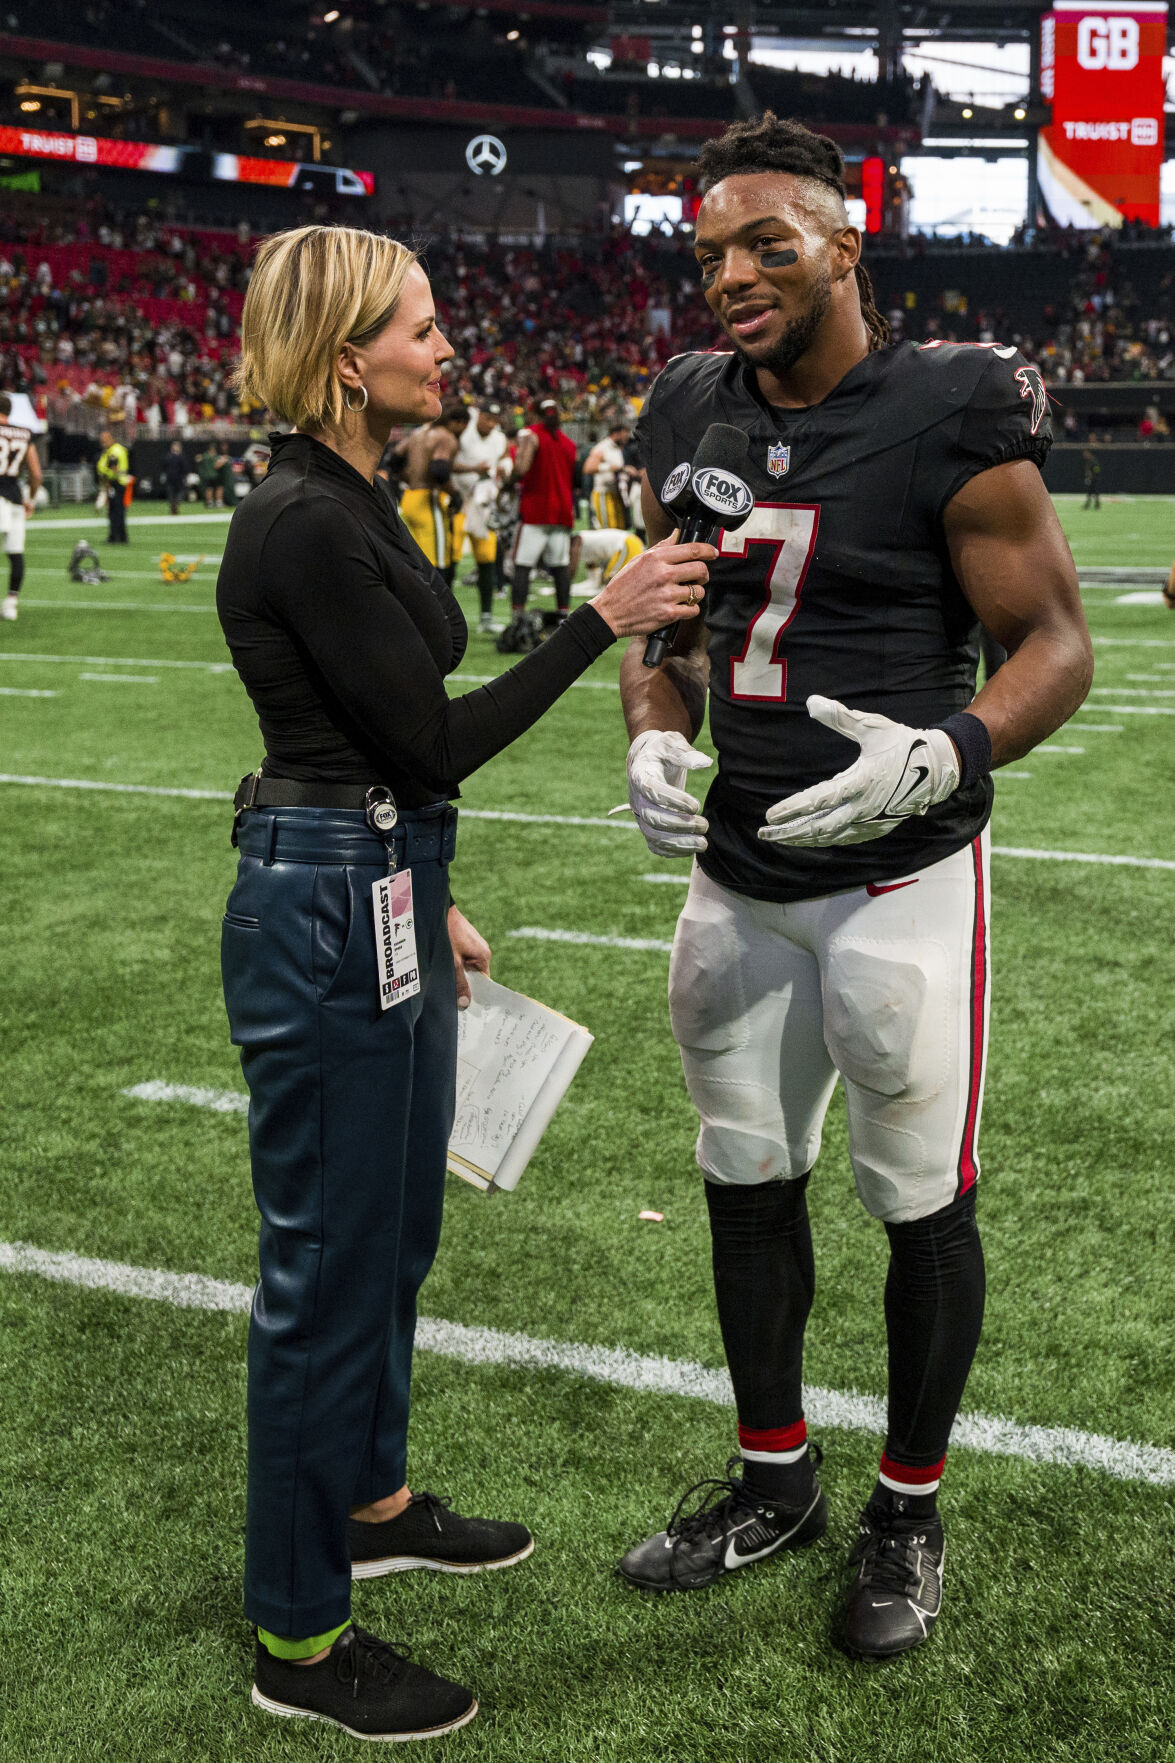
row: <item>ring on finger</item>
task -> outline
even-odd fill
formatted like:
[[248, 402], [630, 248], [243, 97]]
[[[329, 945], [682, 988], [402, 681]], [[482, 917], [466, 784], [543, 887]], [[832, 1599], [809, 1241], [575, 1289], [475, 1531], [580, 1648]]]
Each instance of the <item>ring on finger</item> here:
[[687, 598], [685, 604], [691, 607], [698, 604], [698, 597], [696, 593], [694, 585], [690, 584]]

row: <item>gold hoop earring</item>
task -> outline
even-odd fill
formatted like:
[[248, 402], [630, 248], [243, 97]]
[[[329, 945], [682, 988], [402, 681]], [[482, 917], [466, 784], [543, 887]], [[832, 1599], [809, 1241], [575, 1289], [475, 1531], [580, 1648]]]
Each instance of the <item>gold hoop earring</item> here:
[[366, 410], [369, 400], [369, 396], [365, 386], [360, 385], [359, 390], [362, 394], [362, 403], [357, 405], [351, 404], [350, 389], [345, 390], [343, 400], [345, 408], [351, 413], [359, 414]]

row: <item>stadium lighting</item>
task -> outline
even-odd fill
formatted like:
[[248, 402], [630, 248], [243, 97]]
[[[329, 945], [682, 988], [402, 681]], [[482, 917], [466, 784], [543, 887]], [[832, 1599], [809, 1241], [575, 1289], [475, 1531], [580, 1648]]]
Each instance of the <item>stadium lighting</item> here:
[[280, 133], [267, 135], [264, 139], [264, 144], [269, 147], [278, 147], [286, 145], [286, 136]]
[[1013, 113], [1015, 119], [1021, 121], [1025, 119], [1027, 114], [1026, 109], [1021, 106], [1015, 109]]
[[696, 24], [691, 27], [691, 37], [695, 39], [703, 37], [703, 27]]
[[694, 40], [691, 44], [691, 51], [695, 54], [703, 54], [705, 48], [704, 43], [700, 40]]
[[647, 75], [651, 78], [659, 78], [661, 72], [659, 63], [650, 60], [647, 64]]
[[520, 32], [516, 29], [508, 31], [506, 40], [511, 42], [519, 40]]
[[973, 116], [973, 112], [972, 108], [968, 106], [963, 108], [961, 112], [963, 119], [970, 120]]
[[20, 107], [21, 111], [26, 113], [39, 112], [41, 108], [41, 104], [39, 100], [26, 99], [21, 102]]
[[340, 16], [339, 9], [335, 8], [327, 12], [323, 15], [323, 23], [330, 24], [338, 20]]

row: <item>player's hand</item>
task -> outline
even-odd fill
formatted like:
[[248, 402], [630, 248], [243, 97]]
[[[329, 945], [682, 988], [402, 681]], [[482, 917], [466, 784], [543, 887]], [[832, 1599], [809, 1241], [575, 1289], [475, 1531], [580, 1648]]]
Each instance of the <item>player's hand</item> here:
[[847, 769], [770, 807], [757, 837], [764, 842], [807, 847], [847, 845], [879, 838], [913, 815], [919, 815], [954, 792], [960, 781], [960, 762], [952, 740], [942, 729], [914, 729], [877, 714], [851, 710], [837, 701], [813, 695], [806, 702], [812, 719], [858, 743], [861, 757]]
[[683, 735], [674, 731], [648, 730], [637, 736], [630, 747], [627, 764], [629, 806], [652, 854], [678, 857], [707, 849], [708, 822], [700, 813], [700, 802], [683, 788], [690, 771], [710, 767], [712, 759], [692, 748]]
[[490, 972], [491, 950], [487, 942], [454, 904], [448, 910], [447, 925], [453, 956], [456, 975], [458, 1010], [466, 1009], [471, 1001], [471, 988], [466, 969], [474, 969], [488, 977]]
[[667, 626], [697, 617], [708, 579], [708, 564], [718, 558], [715, 547], [700, 543], [678, 544], [673, 536], [647, 549], [615, 574], [603, 591], [590, 602], [618, 637], [647, 634]]

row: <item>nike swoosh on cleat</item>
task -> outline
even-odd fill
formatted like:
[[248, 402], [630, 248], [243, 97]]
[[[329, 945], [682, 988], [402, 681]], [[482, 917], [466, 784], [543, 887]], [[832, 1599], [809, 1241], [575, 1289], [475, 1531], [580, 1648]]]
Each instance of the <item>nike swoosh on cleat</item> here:
[[891, 884], [877, 884], [870, 882], [866, 884], [866, 892], [871, 897], [878, 897], [914, 884], [921, 878], [915, 877], [909, 880]]
[[744, 1554], [737, 1551], [735, 1539], [731, 1539], [728, 1543], [724, 1560], [724, 1567], [729, 1570], [753, 1563], [765, 1558], [777, 1550], [786, 1539], [790, 1532], [781, 1535], [763, 1548], [754, 1552]]

